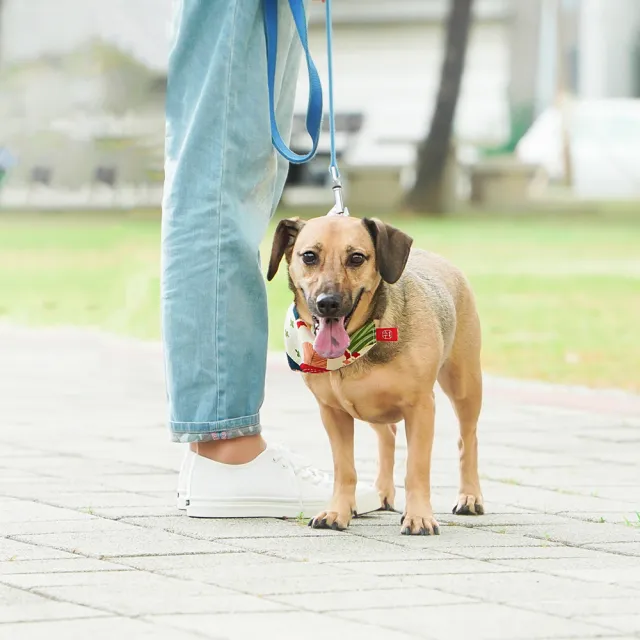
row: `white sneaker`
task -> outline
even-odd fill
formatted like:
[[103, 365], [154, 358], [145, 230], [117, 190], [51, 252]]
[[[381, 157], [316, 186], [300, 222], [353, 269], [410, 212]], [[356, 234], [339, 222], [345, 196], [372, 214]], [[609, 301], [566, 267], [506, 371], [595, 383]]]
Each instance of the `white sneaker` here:
[[177, 508], [180, 510], [186, 510], [187, 506], [188, 478], [189, 478], [190, 470], [196, 456], [196, 455], [191, 449], [188, 444], [186, 447], [186, 452], [182, 462], [178, 478], [177, 499]]
[[[230, 465], [219, 463], [195, 454], [189, 450], [183, 462], [178, 483], [178, 508], [185, 508], [189, 517], [213, 518], [269, 517], [278, 518], [312, 517], [327, 507], [333, 491], [333, 482], [329, 476], [301, 462], [298, 456], [280, 447], [268, 446], [266, 450], [251, 462], [241, 465]], [[378, 510], [381, 506], [377, 491], [372, 487], [359, 487], [356, 492], [357, 512], [363, 514]]]

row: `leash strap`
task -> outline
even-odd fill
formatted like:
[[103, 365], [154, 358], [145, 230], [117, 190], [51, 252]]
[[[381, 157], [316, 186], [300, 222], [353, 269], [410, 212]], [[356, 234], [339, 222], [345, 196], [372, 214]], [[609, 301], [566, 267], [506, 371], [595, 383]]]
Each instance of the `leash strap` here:
[[[323, 110], [323, 99], [321, 81], [309, 50], [306, 13], [303, 0], [288, 0], [296, 28], [305, 56], [309, 82], [309, 98], [306, 119], [306, 128], [312, 142], [312, 149], [305, 155], [295, 153], [284, 141], [279, 131], [276, 118], [275, 96], [276, 65], [278, 45], [278, 8], [279, 0], [263, 0], [263, 6], [267, 61], [269, 106], [272, 142], [277, 151], [290, 163], [301, 164], [310, 161], [316, 154], [321, 133]], [[333, 94], [333, 55], [332, 32], [332, 7], [331, 0], [324, 0], [326, 11], [327, 49], [328, 57], [329, 113], [331, 157], [329, 171], [332, 178], [335, 203], [329, 215], [349, 215], [343, 199], [341, 178], [337, 160], [335, 137], [335, 120]]]
[[306, 120], [306, 128], [312, 141], [312, 149], [305, 155], [298, 154], [291, 150], [280, 135], [276, 119], [275, 98], [276, 64], [278, 45], [278, 8], [279, 0], [263, 0], [263, 5], [267, 58], [269, 104], [272, 141], [275, 148], [285, 159], [294, 164], [301, 164], [309, 161], [315, 156], [321, 132], [323, 109], [323, 101], [321, 81], [309, 50], [306, 15], [304, 5], [304, 0], [288, 0], [298, 35], [305, 55], [309, 82], [309, 97]]
[[335, 204], [330, 213], [332, 215], [349, 215], [348, 209], [345, 206], [342, 191], [342, 186], [340, 173], [337, 160], [336, 144], [335, 139], [335, 124], [333, 78], [332, 6], [331, 0], [322, 0], [325, 2], [326, 20], [327, 45], [328, 67], [329, 107], [330, 142], [331, 156], [329, 171], [333, 181], [333, 189]]

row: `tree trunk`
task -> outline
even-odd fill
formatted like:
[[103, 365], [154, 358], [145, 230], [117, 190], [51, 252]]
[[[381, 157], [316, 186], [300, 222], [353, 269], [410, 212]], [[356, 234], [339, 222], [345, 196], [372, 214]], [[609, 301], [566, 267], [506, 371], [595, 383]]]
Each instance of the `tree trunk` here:
[[444, 213], [446, 208], [444, 182], [446, 164], [450, 153], [454, 119], [463, 76], [472, 15], [473, 0], [451, 0], [451, 8], [447, 23], [446, 46], [441, 72], [440, 86], [429, 132], [426, 138], [419, 146], [416, 182], [407, 199], [408, 207], [415, 211], [437, 214]]

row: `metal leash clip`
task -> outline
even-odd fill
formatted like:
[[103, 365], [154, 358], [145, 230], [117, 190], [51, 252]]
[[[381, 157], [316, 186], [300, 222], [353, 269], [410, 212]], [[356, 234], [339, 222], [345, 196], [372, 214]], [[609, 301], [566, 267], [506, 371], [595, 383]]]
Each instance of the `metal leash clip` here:
[[332, 165], [329, 170], [333, 183], [332, 189], [334, 194], [335, 203], [333, 207], [327, 215], [336, 215], [349, 216], [349, 212], [347, 207], [345, 207], [342, 189], [343, 189], [338, 168], [334, 165]]
[[333, 92], [333, 56], [332, 33], [332, 7], [331, 0], [324, 0], [326, 8], [327, 61], [328, 69], [329, 103], [329, 113], [330, 151], [331, 156], [329, 170], [333, 183], [332, 189], [334, 194], [335, 204], [327, 215], [349, 216], [349, 212], [345, 205], [342, 190], [343, 189], [338, 166], [335, 136], [335, 117]]

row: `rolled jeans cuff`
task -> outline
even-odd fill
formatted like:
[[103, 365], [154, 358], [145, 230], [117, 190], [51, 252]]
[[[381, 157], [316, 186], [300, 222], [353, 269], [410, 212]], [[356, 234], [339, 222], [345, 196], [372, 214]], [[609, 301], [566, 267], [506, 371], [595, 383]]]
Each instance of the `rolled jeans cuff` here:
[[260, 417], [258, 413], [254, 415], [215, 422], [171, 422], [170, 425], [172, 442], [181, 443], [193, 443], [232, 439], [261, 433]]

